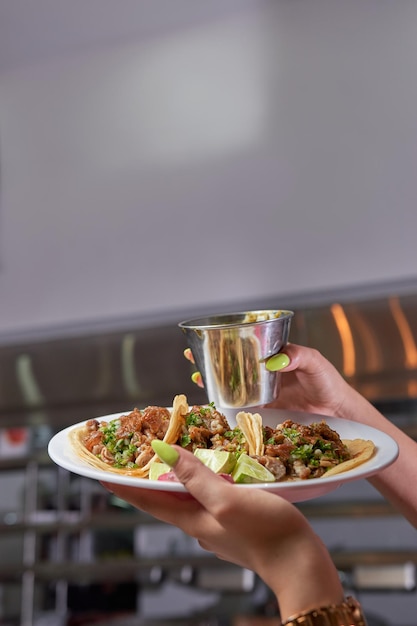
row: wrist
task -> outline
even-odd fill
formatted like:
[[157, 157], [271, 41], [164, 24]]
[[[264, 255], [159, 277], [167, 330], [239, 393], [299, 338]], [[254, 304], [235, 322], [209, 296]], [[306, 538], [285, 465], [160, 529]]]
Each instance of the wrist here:
[[342, 399], [335, 416], [352, 421], [360, 421], [362, 424], [364, 420], [374, 423], [379, 413], [371, 403], [354, 388], [347, 384], [347, 390], [341, 397]]
[[257, 571], [261, 577], [274, 593], [277, 599], [282, 620], [288, 619], [292, 615], [311, 610], [319, 606], [323, 606], [337, 604], [343, 601], [344, 594], [339, 575], [326, 548], [320, 539], [307, 523], [305, 527], [289, 535], [284, 544], [276, 555], [270, 554]]
[[353, 597], [347, 597], [341, 603], [337, 604], [323, 606], [313, 610], [297, 614], [282, 622], [282, 626], [366, 626], [366, 620], [359, 603]]

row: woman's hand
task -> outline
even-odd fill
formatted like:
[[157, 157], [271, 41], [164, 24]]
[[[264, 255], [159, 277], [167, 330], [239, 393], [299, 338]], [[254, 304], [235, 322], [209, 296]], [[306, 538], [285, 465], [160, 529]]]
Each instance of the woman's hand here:
[[[282, 371], [281, 389], [278, 398], [267, 407], [318, 413], [333, 416], [345, 417], [349, 419], [352, 412], [352, 404], [356, 407], [357, 402], [361, 403], [364, 399], [355, 392], [336, 369], [321, 353], [314, 349], [289, 343], [282, 350], [279, 354], [272, 357], [266, 362], [266, 367], [273, 371]], [[191, 378], [198, 386], [203, 387], [202, 378], [200, 372], [194, 372]], [[190, 362], [195, 363], [190, 349], [186, 349], [183, 354]]]
[[177, 477], [187, 488], [189, 495], [117, 485], [105, 485], [119, 497], [140, 509], [163, 521], [176, 526], [197, 539], [203, 548], [214, 553], [220, 558], [255, 571], [276, 594], [283, 620], [293, 614], [322, 605], [340, 602], [344, 595], [337, 573], [327, 551], [298, 509], [281, 497], [260, 489], [243, 489], [225, 480], [206, 467], [191, 453], [177, 446], [170, 446], [158, 440], [155, 447], [160, 458], [172, 466]]
[[267, 368], [273, 371], [282, 371], [281, 389], [278, 397], [269, 407], [291, 410], [297, 410], [335, 416], [350, 418], [352, 405], [365, 400], [355, 392], [338, 371], [320, 352], [312, 348], [289, 343], [283, 349], [281, 353], [269, 359], [266, 364]]

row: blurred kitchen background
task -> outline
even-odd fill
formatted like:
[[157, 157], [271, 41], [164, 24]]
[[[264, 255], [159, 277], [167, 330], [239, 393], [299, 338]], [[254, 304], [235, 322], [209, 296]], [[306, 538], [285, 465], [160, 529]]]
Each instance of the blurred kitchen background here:
[[[204, 402], [204, 393], [190, 382], [191, 366], [181, 355], [185, 345], [176, 323], [191, 315], [270, 306], [296, 310], [290, 340], [320, 348], [355, 387], [412, 436], [417, 436], [417, 2], [409, 0], [0, 0], [0, 625], [5, 626], [157, 625], [248, 626], [279, 624], [279, 610], [269, 592], [253, 574], [217, 561], [178, 531], [158, 523], [109, 496], [98, 484], [51, 465], [45, 450], [51, 434], [77, 421], [150, 404], [170, 404], [175, 393], [186, 393], [191, 401]], [[417, 533], [363, 480], [319, 499], [299, 504], [328, 545], [344, 583], [363, 602], [370, 626], [417, 626]]]

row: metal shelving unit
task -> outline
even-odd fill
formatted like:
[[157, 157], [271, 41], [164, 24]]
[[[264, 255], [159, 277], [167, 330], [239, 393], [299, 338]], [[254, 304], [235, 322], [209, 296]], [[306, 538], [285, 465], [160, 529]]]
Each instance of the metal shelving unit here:
[[[52, 464], [41, 454], [38, 460], [33, 457], [0, 463], [0, 471], [21, 468], [25, 473], [25, 495], [23, 511], [12, 521], [0, 523], [0, 540], [17, 534], [22, 540], [21, 561], [12, 565], [0, 566], [0, 586], [17, 585], [21, 588], [20, 616], [14, 616], [20, 626], [34, 626], [37, 611], [49, 610], [64, 619], [68, 612], [68, 589], [70, 585], [110, 583], [115, 584], [129, 582], [143, 586], [151, 586], [167, 578], [183, 582], [196, 581], [198, 571], [212, 571], [217, 577], [219, 568], [227, 576], [229, 570], [231, 576], [237, 569], [208, 555], [169, 555], [151, 558], [133, 552], [113, 560], [99, 559], [94, 553], [94, 534], [98, 532], [134, 534], [137, 529], [146, 525], [162, 525], [151, 517], [133, 509], [113, 510], [109, 506], [100, 511], [94, 510], [94, 502], [99, 496], [101, 507], [112, 498], [90, 479], [77, 479], [77, 491], [71, 488], [72, 474]], [[297, 506], [310, 520], [333, 519], [395, 518], [396, 512], [386, 501], [364, 501], [309, 502]], [[351, 550], [342, 549], [331, 551], [335, 564], [346, 578], [359, 566], [377, 566], [381, 568], [407, 564], [417, 565], [417, 550]], [[39, 472], [46, 469], [55, 476], [56, 485], [54, 494], [55, 508], [39, 509]], [[42, 590], [47, 589], [49, 606], [42, 606]]]
[[[84, 335], [71, 333], [41, 338], [29, 338], [20, 344], [0, 346], [0, 428], [24, 427], [31, 430], [33, 444], [25, 457], [0, 459], [0, 478], [19, 475], [24, 486], [24, 498], [18, 508], [9, 507], [6, 493], [2, 501], [3, 517], [0, 510], [0, 545], [13, 546], [13, 559], [0, 563], [0, 625], [11, 626], [36, 626], [36, 613], [44, 610], [54, 613], [54, 626], [66, 625], [71, 587], [78, 585], [132, 582], [142, 592], [149, 588], [155, 589], [169, 579], [188, 585], [203, 584], [197, 572], [210, 572], [226, 586], [227, 576], [236, 585], [236, 569], [221, 562], [221, 576], [217, 560], [202, 554], [163, 554], [153, 557], [139, 553], [132, 538], [143, 529], [159, 524], [142, 513], [114, 506], [109, 495], [91, 480], [73, 476], [52, 464], [46, 453], [46, 436], [82, 420], [151, 404], [170, 405], [177, 392], [186, 393], [190, 404], [206, 402], [205, 394], [190, 381], [191, 367], [181, 356], [185, 344], [174, 320], [158, 325], [138, 325], [127, 319], [117, 331], [101, 329]], [[390, 306], [391, 297], [353, 300], [351, 294], [334, 294], [349, 320], [358, 366], [348, 381], [413, 437], [417, 439], [417, 400], [413, 391], [417, 382], [417, 370], [405, 367], [406, 356]], [[332, 295], [326, 294], [320, 302], [309, 302], [305, 297], [286, 302], [286, 307], [297, 311], [290, 337], [293, 342], [318, 348], [343, 372], [343, 351], [339, 332], [332, 315]], [[381, 545], [358, 548], [344, 541], [344, 536], [336, 532], [338, 544], [332, 543], [330, 551], [347, 584], [352, 584], [354, 567], [398, 568], [396, 573], [414, 572], [417, 564], [417, 545], [412, 539], [406, 547], [381, 539]], [[352, 527], [364, 519], [376, 527], [395, 529], [399, 519], [394, 510], [383, 500], [357, 498], [355, 494], [351, 497], [301, 503], [300, 508], [314, 524], [328, 523], [330, 528], [344, 522]], [[96, 551], [96, 538], [104, 535], [108, 537], [129, 537], [130, 547], [121, 554], [115, 551], [111, 560]], [[414, 338], [417, 306], [417, 295], [392, 296], [402, 309]], [[369, 365], [362, 335], [367, 327], [379, 362]], [[415, 599], [415, 592], [398, 589], [397, 605], [405, 604], [407, 598]], [[248, 308], [269, 308], [277, 305], [274, 298], [264, 302], [248, 303]], [[13, 604], [15, 610], [1, 614], [2, 606]], [[47, 475], [49, 492], [45, 494], [43, 479]]]

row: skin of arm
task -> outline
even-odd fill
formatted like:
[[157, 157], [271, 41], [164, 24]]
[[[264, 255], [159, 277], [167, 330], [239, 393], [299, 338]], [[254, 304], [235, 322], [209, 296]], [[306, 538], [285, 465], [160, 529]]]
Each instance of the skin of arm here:
[[281, 619], [285, 620], [298, 613], [330, 604], [337, 604], [343, 601], [344, 594], [338, 574], [327, 550], [299, 510], [286, 500], [274, 494], [261, 490], [242, 490], [215, 474], [201, 463], [193, 454], [177, 446], [170, 447], [178, 453], [173, 469], [177, 477], [187, 488], [189, 494], [178, 494], [103, 483], [106, 488], [134, 506], [167, 523], [175, 525], [189, 535], [195, 537], [203, 548], [212, 552], [219, 558], [249, 569], [257, 573], [276, 595], [280, 609]]
[[[171, 446], [176, 451], [175, 460], [171, 464], [177, 477], [187, 488], [187, 495], [103, 483], [106, 488], [134, 506], [165, 522], [176, 526], [197, 539], [202, 547], [214, 553], [220, 558], [255, 571], [277, 596], [283, 622], [298, 613], [341, 602], [344, 594], [337, 571], [326, 548], [298, 509], [279, 496], [260, 490], [240, 490], [212, 472], [190, 453], [176, 446]], [[417, 477], [417, 444], [387, 419], [370, 403], [347, 383], [332, 364], [316, 350], [289, 343], [284, 350], [291, 362], [282, 370], [283, 380], [279, 398], [269, 407], [303, 411], [334, 416], [369, 425], [386, 433], [396, 440], [400, 449], [399, 457], [391, 466], [368, 480], [417, 528], [417, 490], [408, 488]]]
[[[417, 490], [409, 488], [417, 481], [417, 443], [386, 418], [368, 401], [349, 385], [333, 365], [318, 351], [312, 348], [289, 343], [281, 352], [289, 357], [289, 364], [279, 370], [283, 373], [281, 389], [277, 400], [267, 406], [273, 408], [310, 412], [317, 414], [339, 417], [377, 428], [392, 437], [399, 445], [399, 456], [392, 465], [368, 480], [414, 526], [417, 527]], [[192, 378], [201, 387], [202, 381], [200, 373], [196, 371]], [[191, 351], [187, 349], [184, 354], [187, 359], [194, 363]]]
[[399, 446], [399, 456], [393, 464], [376, 475], [368, 479], [371, 484], [404, 515], [413, 526], [417, 527], [417, 490], [409, 487], [417, 482], [417, 443], [385, 417], [368, 401], [348, 384], [332, 364], [319, 352], [314, 349], [289, 343], [284, 350], [290, 360], [289, 365], [282, 369], [282, 386], [278, 399], [269, 407], [305, 411], [343, 418], [379, 429], [393, 438]]

